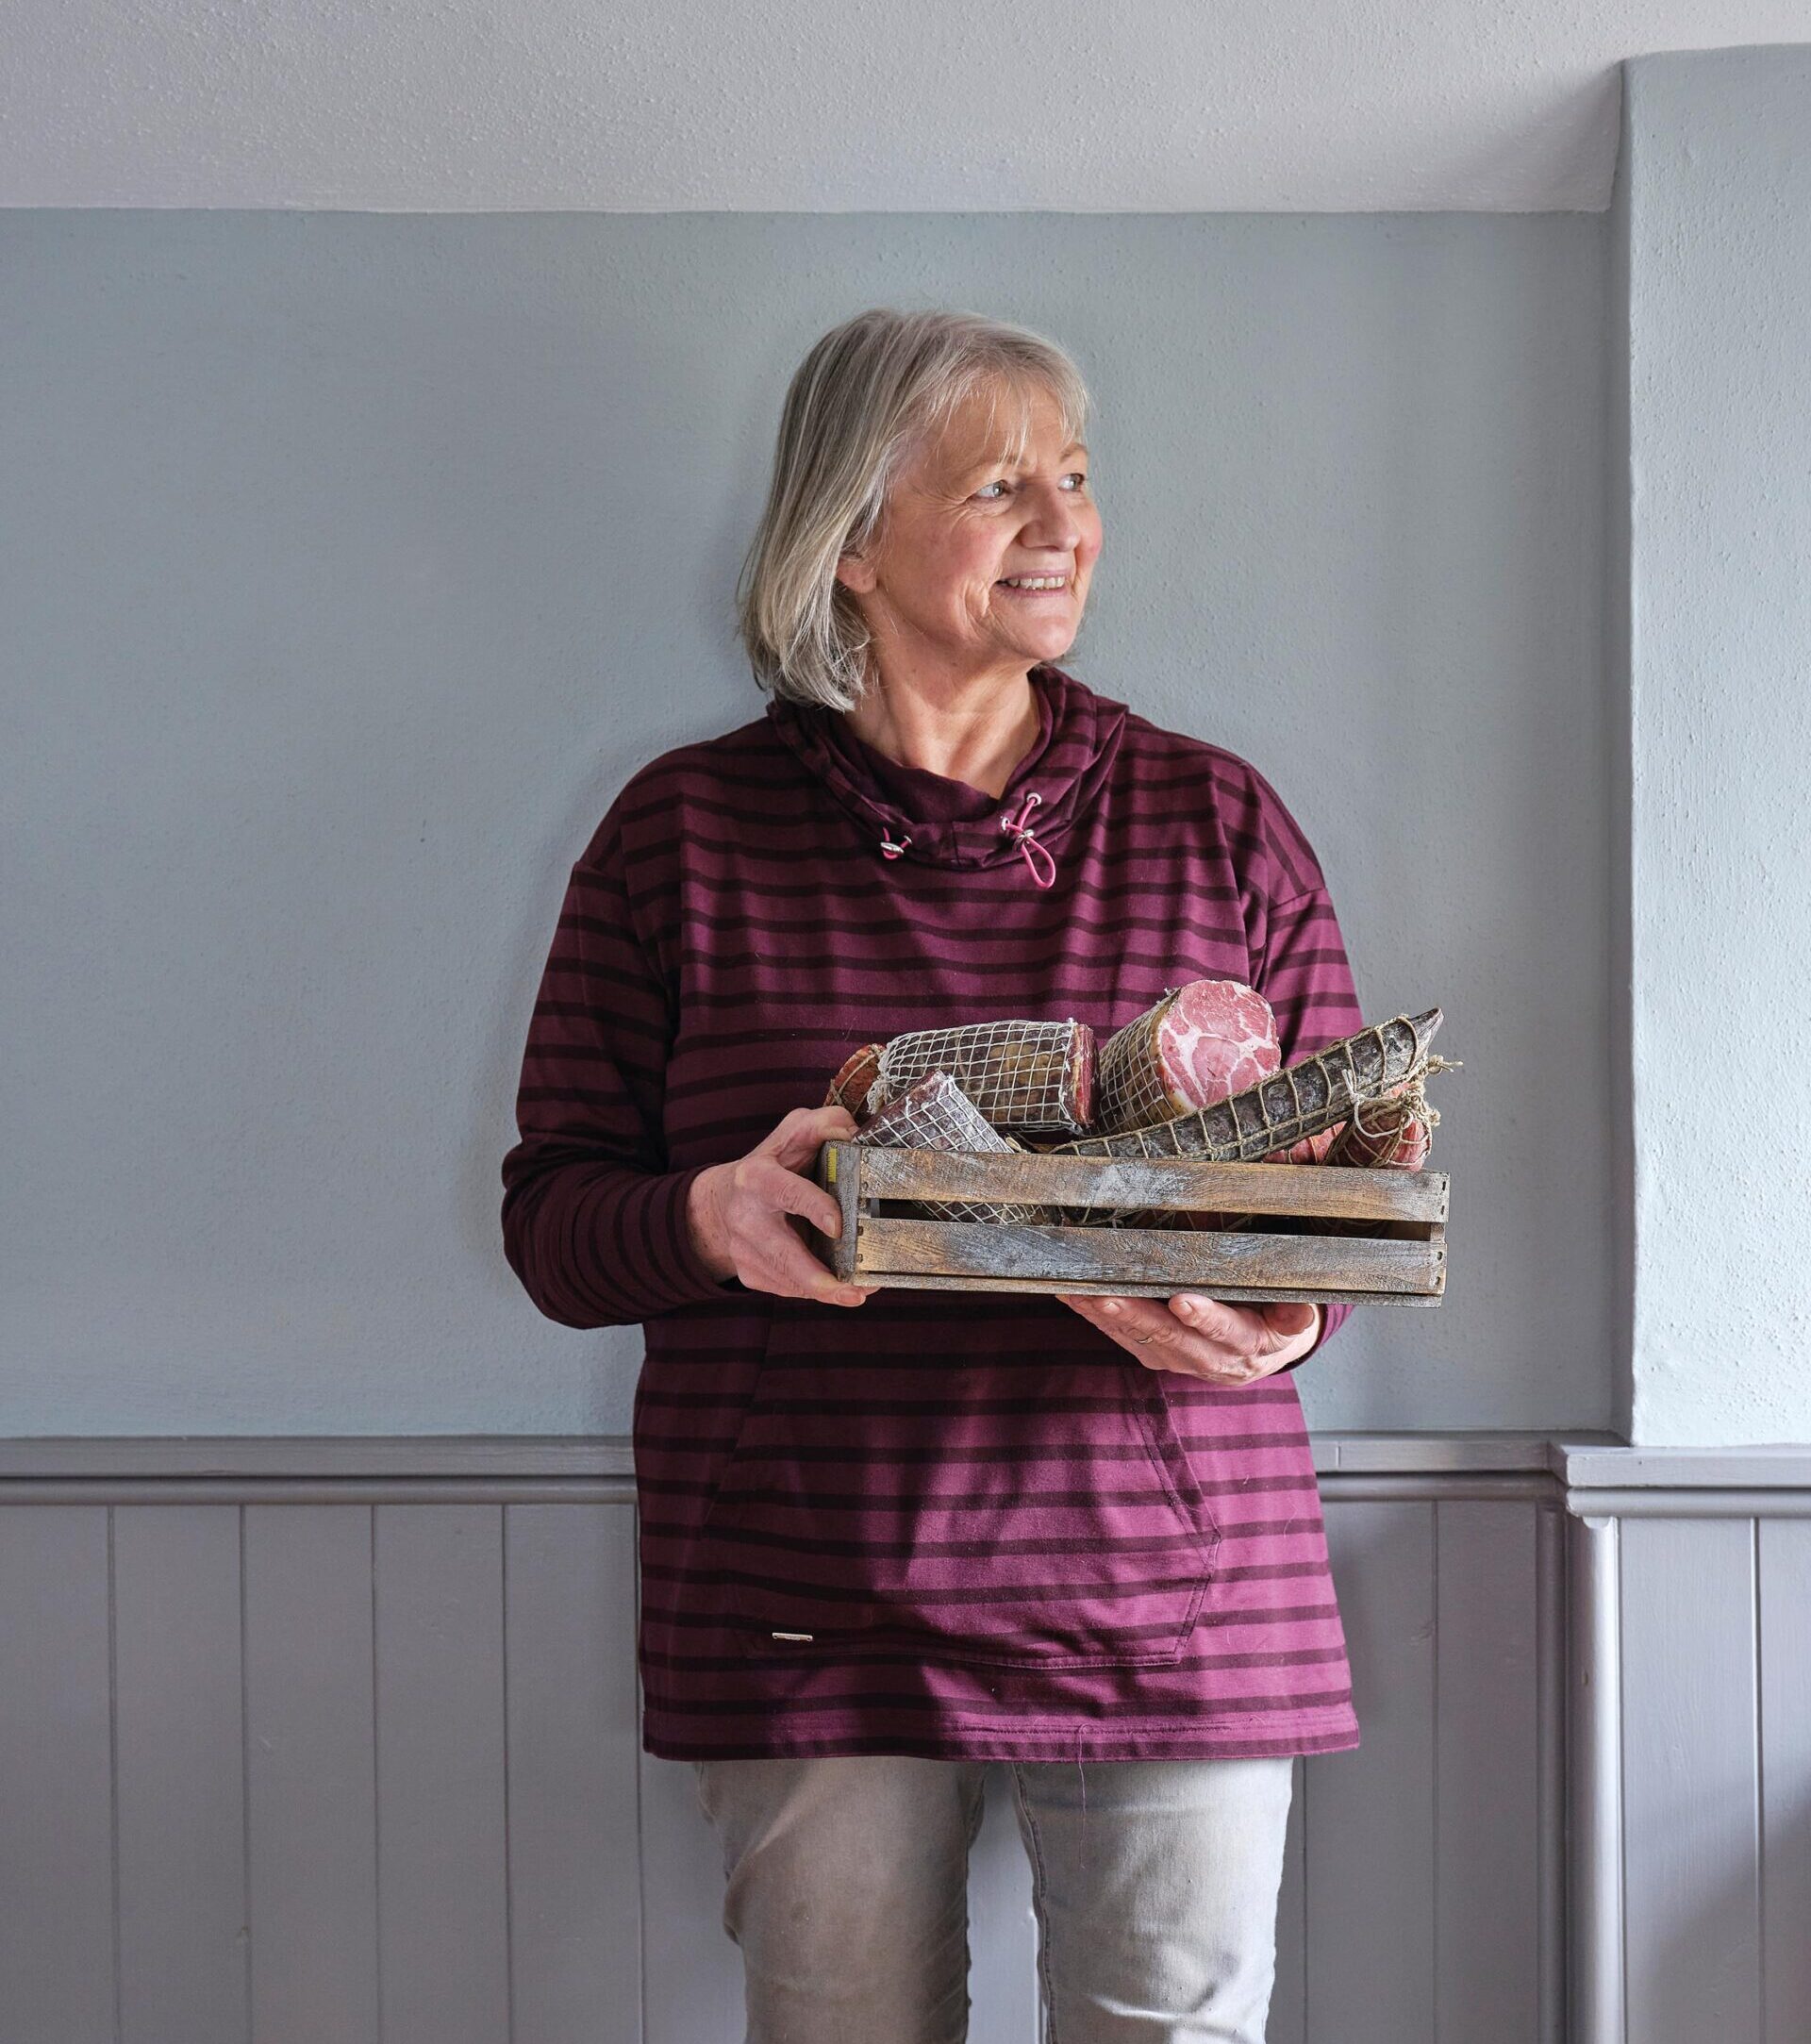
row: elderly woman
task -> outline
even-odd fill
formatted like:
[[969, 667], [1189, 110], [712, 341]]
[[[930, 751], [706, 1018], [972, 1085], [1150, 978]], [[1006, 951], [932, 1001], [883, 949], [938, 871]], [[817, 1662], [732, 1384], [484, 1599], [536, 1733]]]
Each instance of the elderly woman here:
[[1160, 727], [1065, 671], [1103, 545], [1075, 363], [1038, 335], [969, 315], [877, 309], [847, 321], [812, 346], [787, 391], [768, 503], [742, 578], [742, 638], [769, 702], [755, 723], [662, 754], [630, 776], [573, 866], [529, 1032], [502, 1212], [507, 1255], [540, 1312], [578, 1329], [643, 1321], [647, 1347], [634, 1403], [645, 1750], [692, 1764], [728, 1872], [723, 1923], [744, 1956], [750, 2039], [806, 2044], [904, 2044], [966, 2035], [966, 1856], [981, 1817], [986, 1763], [1007, 1762], [1034, 1882], [1043, 1995], [1062, 2041], [1263, 2038], [1293, 1756], [1357, 1745], [1346, 1652], [1294, 1371], [1342, 1322], [1349, 1307], [846, 1288], [810, 1251], [797, 1222], [837, 1235], [838, 1207], [809, 1175], [820, 1144], [855, 1129], [826, 1085], [851, 1050], [912, 1029], [1007, 1018], [1086, 1020], [1104, 1036], [1191, 977], [1242, 979], [1270, 999], [1287, 1063], [1363, 1026], [1331, 901], [1309, 840], [1259, 771], [1219, 744]]

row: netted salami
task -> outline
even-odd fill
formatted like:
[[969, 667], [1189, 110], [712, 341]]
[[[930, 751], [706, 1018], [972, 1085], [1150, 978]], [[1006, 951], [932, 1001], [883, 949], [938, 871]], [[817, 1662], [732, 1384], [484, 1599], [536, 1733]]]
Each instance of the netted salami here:
[[859, 1121], [866, 1111], [868, 1097], [878, 1076], [883, 1045], [876, 1043], [863, 1046], [849, 1056], [832, 1079], [822, 1105], [842, 1106]]
[[[880, 1107], [859, 1129], [854, 1139], [857, 1144], [957, 1152], [1023, 1152], [1025, 1146], [994, 1128], [947, 1072], [936, 1070], [897, 1099]], [[934, 1219], [1007, 1223], [1038, 1221], [1047, 1219], [1045, 1209], [1029, 1204], [959, 1202], [901, 1202], [904, 1210]]]
[[1390, 1089], [1440, 1066], [1428, 1048], [1444, 1017], [1437, 1006], [1415, 1017], [1400, 1016], [1356, 1033], [1223, 1101], [1151, 1126], [1110, 1136], [1083, 1137], [1056, 1145], [1054, 1153], [1100, 1156], [1191, 1157], [1225, 1162], [1264, 1160], [1331, 1130], [1364, 1104], [1384, 1099]]
[[881, 1051], [878, 1074], [866, 1103], [872, 1112], [903, 1096], [932, 1072], [944, 1072], [994, 1130], [1029, 1137], [1061, 1137], [1088, 1131], [1094, 1101], [1095, 1039], [1090, 1025], [1072, 1020], [1061, 1022], [1009, 1020], [904, 1034], [890, 1039]]
[[1324, 1159], [1331, 1165], [1358, 1168], [1388, 1168], [1419, 1171], [1426, 1167], [1431, 1152], [1431, 1130], [1440, 1118], [1426, 1103], [1423, 1076], [1390, 1088], [1382, 1099], [1355, 1109]]

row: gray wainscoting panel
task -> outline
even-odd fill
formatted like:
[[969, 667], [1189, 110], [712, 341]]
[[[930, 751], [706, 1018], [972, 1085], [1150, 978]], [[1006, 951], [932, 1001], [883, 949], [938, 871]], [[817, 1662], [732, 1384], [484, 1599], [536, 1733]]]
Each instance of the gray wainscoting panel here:
[[1542, 1944], [1547, 1926], [1539, 1827], [1557, 1820], [1558, 1810], [1544, 1806], [1551, 1787], [1542, 1723], [1543, 1689], [1539, 1534], [1552, 1512], [1531, 1509], [1526, 1501], [1456, 1500], [1436, 1504], [1436, 1610], [1434, 1894], [1437, 2036], [1475, 2044], [1524, 2044], [1541, 2035]]
[[1753, 1526], [1745, 1521], [1626, 1520], [1622, 1525], [1623, 1801], [1628, 2032], [1640, 2044], [1759, 2044], [1760, 1881], [1757, 1787]]
[[257, 2044], [379, 2044], [379, 1939], [372, 1509], [369, 1505], [254, 1504], [243, 1507], [244, 1724], [252, 2026]]
[[1811, 1521], [1772, 1519], [1757, 1522], [1760, 1720], [1763, 1997], [1763, 2044], [1803, 2044], [1811, 2036]]
[[583, 1504], [510, 1505], [504, 1514], [509, 1932], [513, 1991], [511, 2044], [630, 2044], [640, 2036], [640, 1782], [634, 1547], [622, 1504]]
[[[626, 1444], [430, 1441], [0, 1443], [0, 2044], [739, 2044], [743, 2027], [740, 1956], [723, 1931], [723, 1865], [689, 1765], [648, 1756], [639, 1743], [634, 1488]], [[1560, 2044], [1569, 1923], [1579, 2044], [1804, 2044], [1811, 2018], [1811, 1495], [1795, 1487], [1810, 1463], [1725, 1453], [1698, 1471], [1591, 1443], [1329, 1441], [1321, 1481], [1362, 1729], [1357, 1751], [1298, 1760], [1281, 1899], [1271, 2044]], [[973, 2044], [1039, 2044], [1036, 1929], [1008, 1766], [993, 1763], [970, 1877]]]
[[492, 2044], [509, 2035], [501, 1506], [476, 1504], [398, 1504], [376, 1506], [374, 1525], [380, 1969], [383, 2044]]
[[1567, 1491], [1573, 1524], [1574, 1894], [1570, 1915], [1575, 1969], [1574, 2033], [1579, 2044], [1803, 2044], [1811, 2029], [1811, 1456], [1801, 1451], [1689, 1456], [1631, 1450], [1627, 1460], [1592, 1450], [1588, 1486]]
[[114, 1696], [121, 2036], [124, 2044], [240, 2038], [248, 2028], [250, 1977], [244, 1853], [246, 1805], [242, 1771], [231, 1763], [243, 1753], [240, 1512], [230, 1505], [121, 1506], [114, 1510]]
[[1395, 2044], [1435, 2037], [1436, 1973], [1435, 1872], [1436, 1674], [1435, 1504], [1405, 1500], [1370, 1500], [1326, 1505], [1329, 1550], [1347, 1637], [1362, 1744], [1356, 1751], [1309, 1758], [1305, 1770], [1306, 2036], [1309, 2044]]
[[43, 1508], [0, 1505], [0, 2006], [25, 2044], [113, 2044], [117, 2032], [113, 1894], [109, 1515], [104, 1506]]

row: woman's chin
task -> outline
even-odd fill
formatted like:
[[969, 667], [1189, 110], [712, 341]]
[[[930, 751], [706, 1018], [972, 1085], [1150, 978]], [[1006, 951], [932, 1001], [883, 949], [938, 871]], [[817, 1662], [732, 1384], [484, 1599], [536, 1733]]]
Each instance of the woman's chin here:
[[1059, 658], [1073, 644], [1080, 621], [1079, 614], [1072, 613], [1038, 619], [1006, 620], [1011, 642], [1017, 649], [1034, 651], [1038, 657], [1052, 659]]

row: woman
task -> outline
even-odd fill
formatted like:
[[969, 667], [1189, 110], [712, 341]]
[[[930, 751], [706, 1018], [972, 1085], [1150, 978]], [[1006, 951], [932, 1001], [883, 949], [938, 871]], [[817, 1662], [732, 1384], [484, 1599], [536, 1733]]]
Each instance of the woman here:
[[878, 309], [822, 337], [788, 391], [768, 505], [743, 575], [742, 635], [769, 705], [754, 723], [664, 754], [631, 776], [574, 867], [529, 1035], [502, 1217], [508, 1258], [540, 1311], [572, 1327], [647, 1323], [635, 1404], [644, 1749], [690, 1762], [726, 1858], [725, 1926], [744, 1953], [751, 2039], [879, 2044], [966, 2034], [966, 1865], [989, 1760], [1008, 1761], [1034, 1879], [1043, 1992], [1061, 2040], [1263, 2037], [1293, 1754], [1351, 1749], [1358, 1738], [1308, 1439], [1290, 1376], [1350, 1308], [847, 1288], [808, 1250], [796, 1220], [836, 1235], [838, 1207], [808, 1175], [821, 1142], [854, 1131], [844, 1110], [816, 1105], [850, 1051], [909, 1029], [1008, 1017], [1087, 1020], [1104, 1036], [1192, 976], [1238, 977], [1266, 992], [1289, 1062], [1363, 1026], [1331, 902], [1310, 844], [1265, 778], [1224, 748], [1156, 726], [1055, 664], [1073, 643], [1103, 539], [1083, 442], [1088, 397], [1073, 361], [1040, 337], [969, 315]]

